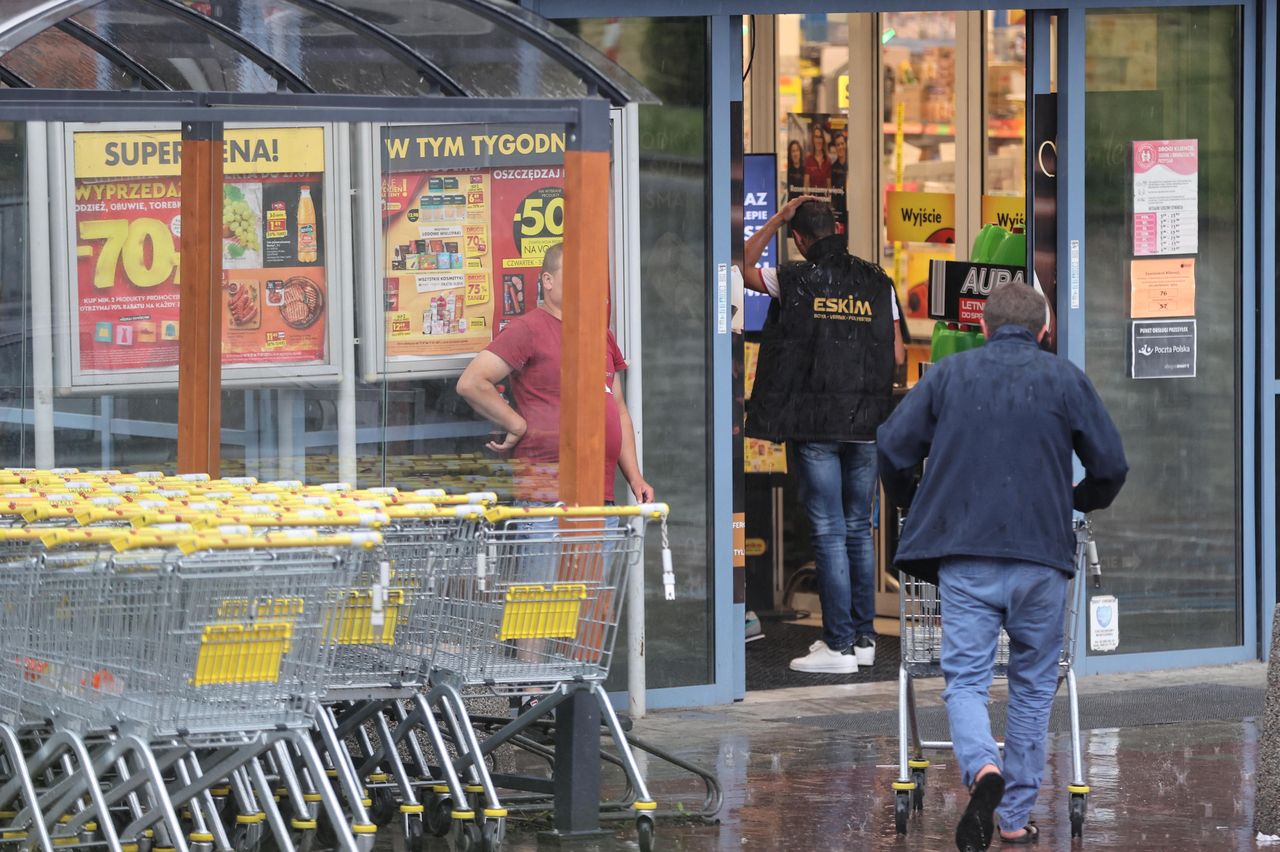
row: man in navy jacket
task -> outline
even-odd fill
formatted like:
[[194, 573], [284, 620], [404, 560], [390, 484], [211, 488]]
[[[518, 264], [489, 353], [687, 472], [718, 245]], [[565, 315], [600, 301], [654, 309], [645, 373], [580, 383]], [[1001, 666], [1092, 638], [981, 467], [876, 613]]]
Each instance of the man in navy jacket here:
[[[994, 290], [985, 307], [986, 346], [946, 358], [929, 370], [877, 432], [879, 470], [889, 500], [910, 510], [894, 562], [904, 572], [938, 584], [944, 623], [941, 663], [947, 685], [944, 693], [957, 760], [972, 796], [955, 834], [958, 850], [986, 850], [992, 839], [997, 807], [1003, 843], [1034, 843], [1037, 830], [1029, 818], [1041, 780], [1049, 714], [1056, 687], [1068, 580], [1074, 568], [1072, 510], [1087, 512], [1108, 507], [1122, 488], [1128, 470], [1119, 433], [1086, 375], [1067, 360], [1042, 351], [1037, 344], [1047, 332], [1045, 301], [1032, 287], [1012, 283]], [[987, 700], [1000, 627], [1010, 635], [1008, 724], [1003, 762], [990, 731]], [[1073, 486], [1073, 453], [1080, 459], [1087, 475]], [[925, 457], [929, 459], [917, 488], [916, 473]]]

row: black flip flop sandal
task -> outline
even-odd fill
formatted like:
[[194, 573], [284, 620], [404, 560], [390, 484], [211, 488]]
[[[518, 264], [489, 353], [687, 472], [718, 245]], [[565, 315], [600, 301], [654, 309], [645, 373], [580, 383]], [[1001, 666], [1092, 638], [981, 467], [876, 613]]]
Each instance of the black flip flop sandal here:
[[957, 827], [955, 837], [957, 849], [961, 852], [983, 852], [990, 846], [995, 830], [993, 815], [1003, 796], [1006, 780], [997, 772], [990, 772], [974, 784], [968, 805]]
[[1030, 823], [1021, 830], [1025, 833], [1013, 838], [1009, 838], [1002, 835], [1000, 838], [1003, 845], [1030, 845], [1038, 843], [1039, 832], [1037, 827], [1034, 823]]

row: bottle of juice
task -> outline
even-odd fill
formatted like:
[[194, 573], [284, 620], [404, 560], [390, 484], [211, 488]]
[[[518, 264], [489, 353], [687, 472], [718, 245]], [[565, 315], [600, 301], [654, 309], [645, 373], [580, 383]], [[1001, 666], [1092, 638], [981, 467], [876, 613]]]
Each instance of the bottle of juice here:
[[300, 263], [316, 263], [317, 256], [316, 213], [309, 186], [304, 184], [301, 189], [297, 213], [298, 232], [297, 257]]

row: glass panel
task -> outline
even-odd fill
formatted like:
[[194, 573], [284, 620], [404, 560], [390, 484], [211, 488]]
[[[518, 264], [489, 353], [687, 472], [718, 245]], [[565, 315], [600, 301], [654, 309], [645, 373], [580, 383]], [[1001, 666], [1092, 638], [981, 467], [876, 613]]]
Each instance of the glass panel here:
[[137, 0], [110, 0], [76, 16], [75, 20], [121, 48], [176, 90], [244, 92], [275, 92], [277, 87], [273, 78], [258, 65], [225, 43], [210, 36], [207, 31], [183, 19]]
[[471, 95], [485, 97], [576, 98], [586, 95], [586, 87], [576, 75], [517, 33], [477, 15], [446, 3], [406, 3], [399, 0], [346, 0], [344, 7], [384, 27], [444, 69]]
[[[779, 119], [778, 151], [787, 153], [779, 158], [779, 176], [788, 196], [810, 194], [830, 199], [836, 212], [837, 228], [842, 233], [847, 227], [847, 204], [845, 192], [848, 170], [848, 14], [777, 15]], [[780, 239], [780, 251], [785, 261], [802, 259], [790, 239]]]
[[134, 82], [131, 76], [92, 50], [81, 42], [57, 29], [48, 29], [4, 55], [4, 65], [37, 88], [68, 89], [128, 89]]
[[[649, 103], [653, 102], [653, 95], [630, 71], [635, 67], [625, 68], [619, 58], [624, 30], [622, 19], [610, 19], [601, 34], [602, 38], [593, 45], [573, 32], [571, 22], [558, 21], [553, 23], [514, 4], [501, 10], [509, 17], [523, 21], [531, 28], [547, 34], [572, 52], [625, 93], [631, 102]], [[681, 37], [692, 41], [693, 35], [691, 30]], [[705, 43], [705, 28], [698, 38]]]
[[[1122, 623], [1120, 653], [1231, 646], [1242, 642], [1240, 491], [1240, 380], [1239, 299], [1241, 288], [1241, 39], [1239, 10], [1230, 6], [1088, 12], [1086, 48], [1086, 367], [1123, 434], [1130, 465], [1129, 481], [1113, 508], [1095, 517], [1097, 539], [1106, 561], [1105, 594], [1117, 596]], [[1198, 322], [1198, 351], [1194, 353], [1194, 378], [1130, 379], [1132, 316], [1154, 316], [1172, 326]], [[1160, 303], [1134, 298], [1133, 272], [1144, 275], [1172, 257], [1181, 269], [1194, 262], [1194, 292], [1189, 306], [1166, 318]], [[1152, 248], [1134, 221], [1135, 209], [1146, 219], [1155, 216], [1155, 257], [1138, 253]], [[1143, 193], [1164, 191], [1164, 208], [1146, 215]], [[1177, 241], [1179, 234], [1196, 237], [1196, 244]], [[1185, 210], [1185, 220], [1166, 219]]]
[[[881, 16], [883, 95], [883, 191], [953, 193], [956, 185], [955, 139], [956, 79], [956, 13], [887, 13]], [[929, 261], [955, 259], [954, 243], [893, 242], [885, 233], [881, 263], [895, 283], [914, 338], [927, 340], [934, 324], [927, 317], [927, 289]]]
[[1010, 10], [985, 13], [986, 39], [985, 89], [986, 95], [986, 159], [984, 173], [984, 187], [987, 194], [1024, 196], [1026, 179], [1025, 138], [1027, 53], [1026, 40], [1026, 12]]
[[[652, 547], [646, 561], [647, 683], [651, 689], [712, 683], [714, 558], [711, 550], [710, 509], [713, 487], [709, 434], [711, 386], [708, 337], [713, 327], [705, 283], [709, 266], [708, 240], [707, 61], [705, 20], [701, 18], [631, 18], [561, 23], [603, 51], [616, 51], [619, 63], [662, 99], [662, 104], [639, 108], [640, 244], [642, 332], [640, 361], [645, 375], [658, 378], [643, 383], [644, 474], [659, 498], [672, 506], [670, 541], [680, 583], [676, 602], [663, 600], [659, 553]], [[620, 651], [614, 662], [611, 684], [614, 689], [625, 685], [626, 655]]]
[[[564, 125], [451, 125], [385, 126], [376, 130], [381, 172], [381, 245], [372, 295], [366, 302], [377, 313], [378, 373], [383, 376], [387, 482], [402, 487], [425, 475], [414, 487], [450, 487], [464, 491], [493, 490], [510, 499], [550, 504], [559, 500], [560, 356], [558, 302], [548, 303], [541, 271], [545, 251], [562, 240], [564, 224]], [[488, 366], [502, 371], [483, 374], [481, 396], [467, 395], [470, 405], [455, 392], [455, 382], [474, 356], [490, 347]], [[522, 423], [526, 431], [499, 455], [485, 449], [490, 432]]]
[[31, 427], [23, 424], [23, 413], [30, 410], [32, 403], [31, 372], [31, 316], [29, 299], [30, 275], [28, 265], [29, 236], [27, 231], [29, 198], [26, 186], [26, 126], [16, 122], [0, 122], [0, 267], [8, 272], [0, 278], [0, 337], [3, 342], [0, 359], [0, 465], [16, 465], [33, 456], [33, 435]]
[[[307, 80], [318, 91], [336, 93], [369, 93], [395, 95], [416, 95], [430, 92], [431, 85], [419, 72], [371, 38], [286, 0], [249, 0], [216, 10], [214, 16]], [[372, 22], [383, 23], [375, 16]]]

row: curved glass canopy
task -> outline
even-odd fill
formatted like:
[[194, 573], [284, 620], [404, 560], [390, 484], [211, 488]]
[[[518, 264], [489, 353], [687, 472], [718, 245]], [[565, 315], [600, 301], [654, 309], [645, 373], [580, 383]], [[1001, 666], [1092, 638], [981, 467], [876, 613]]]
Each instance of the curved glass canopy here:
[[290, 92], [412, 97], [430, 95], [489, 98], [566, 99], [598, 95], [616, 104], [656, 100], [640, 83], [585, 42], [507, 0], [224, 0], [216, 4], [194, 0], [6, 0], [0, 15], [0, 87], [85, 90], [160, 90], [251, 93]]

